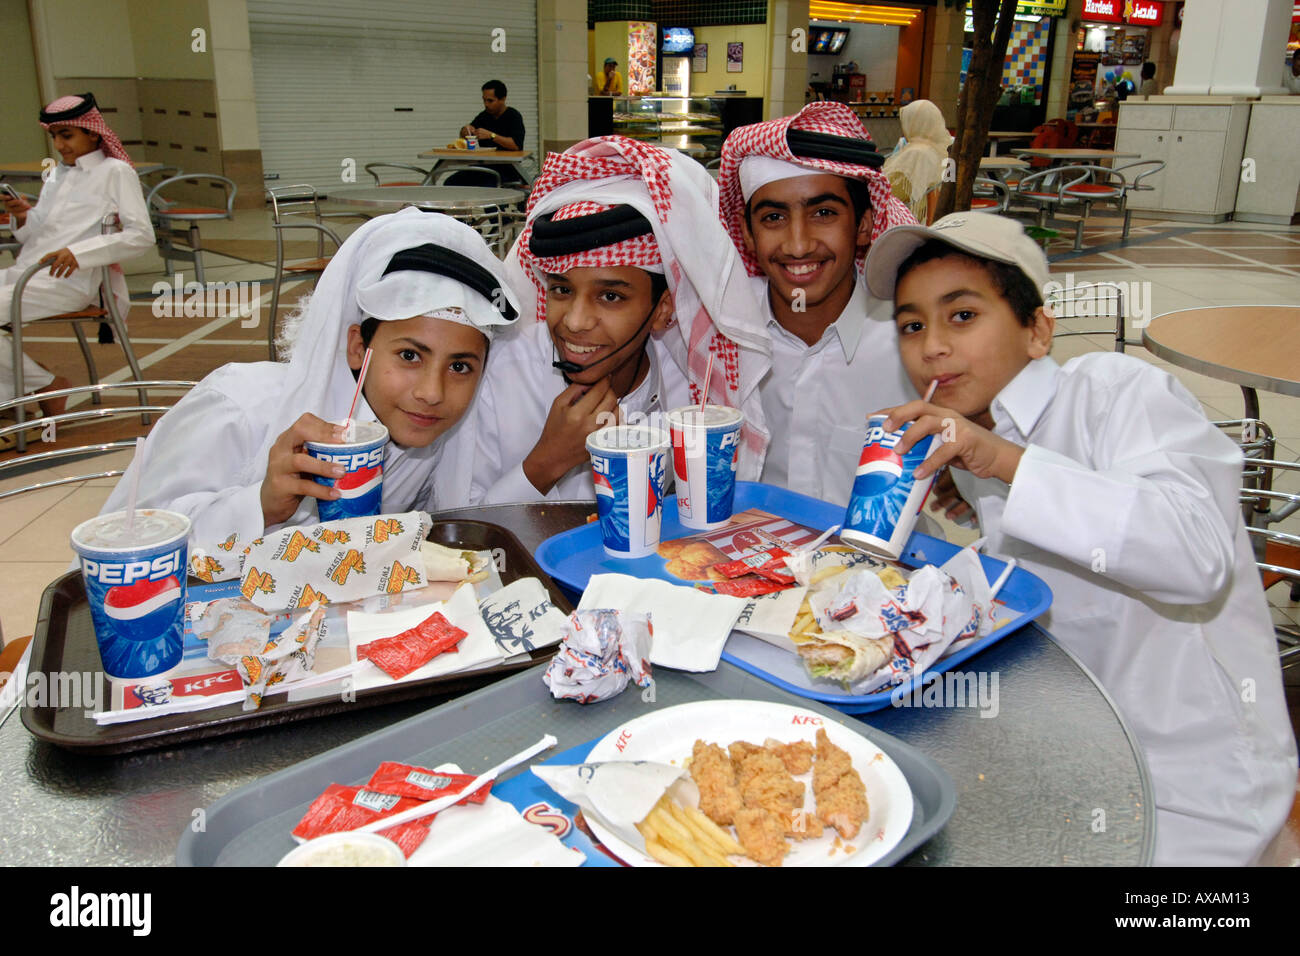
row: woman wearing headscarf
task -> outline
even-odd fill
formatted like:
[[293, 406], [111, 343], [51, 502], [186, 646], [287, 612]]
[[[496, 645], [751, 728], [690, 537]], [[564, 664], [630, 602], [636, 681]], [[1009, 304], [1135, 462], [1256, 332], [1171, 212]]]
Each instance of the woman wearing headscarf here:
[[899, 114], [901, 130], [906, 143], [885, 161], [883, 171], [890, 183], [894, 196], [906, 204], [919, 224], [927, 224], [932, 220], [949, 148], [953, 141], [938, 107], [930, 101], [921, 99], [903, 106]]
[[[40, 112], [40, 118], [62, 160], [51, 172], [34, 207], [23, 199], [6, 198], [5, 207], [12, 217], [14, 237], [23, 244], [15, 265], [0, 271], [0, 325], [9, 324], [13, 288], [24, 271], [36, 263], [49, 260], [51, 269], [38, 272], [27, 282], [22, 301], [23, 321], [81, 310], [95, 302], [100, 278], [98, 267], [113, 264], [112, 287], [118, 307], [124, 316], [131, 305], [124, 277], [117, 264], [153, 246], [154, 234], [138, 178], [121, 141], [104, 120], [91, 93], [57, 99]], [[68, 386], [68, 382], [55, 376], [24, 355], [24, 392], [47, 391]], [[0, 343], [0, 400], [16, 397], [11, 343], [6, 335]], [[101, 234], [102, 219], [116, 212], [121, 223], [121, 232]], [[61, 411], [67, 399], [56, 399], [41, 405], [47, 415]]]
[[465, 414], [480, 379], [493, 332], [516, 319], [519, 305], [505, 283], [502, 265], [473, 228], [444, 216], [410, 208], [365, 223], [344, 242], [286, 336], [292, 338], [287, 362], [231, 363], [214, 371], [163, 416], [104, 507], [104, 513], [124, 508], [128, 488], [139, 470], [138, 506], [165, 508], [186, 514], [192, 521], [191, 543], [216, 556], [215, 543], [234, 555], [242, 544], [284, 526], [317, 522], [316, 500], [338, 496], [332, 487], [314, 482], [313, 475], [337, 477], [332, 465], [304, 454], [305, 441], [339, 441], [367, 347], [373, 351], [353, 421], [379, 421], [390, 431], [383, 462], [382, 513], [402, 512], [430, 506], [436, 470], [443, 460], [440, 439]]

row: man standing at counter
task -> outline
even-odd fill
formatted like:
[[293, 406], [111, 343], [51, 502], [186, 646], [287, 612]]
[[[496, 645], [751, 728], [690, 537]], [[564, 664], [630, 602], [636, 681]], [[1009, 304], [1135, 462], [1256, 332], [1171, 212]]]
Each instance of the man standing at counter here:
[[741, 406], [753, 431], [742, 444], [740, 477], [760, 480], [832, 502], [847, 504], [861, 451], [867, 414], [916, 397], [895, 354], [891, 303], [874, 298], [858, 276], [869, 244], [890, 226], [916, 221], [894, 196], [880, 168], [883, 161], [856, 115], [844, 104], [821, 102], [808, 105], [798, 115], [738, 128], [724, 143], [719, 181], [721, 217], [752, 279], [755, 310], [739, 328], [716, 324], [716, 336], [692, 335], [692, 340], [719, 351], [735, 392], [726, 403]]
[[477, 136], [479, 148], [491, 148], [507, 150], [520, 150], [524, 149], [525, 127], [521, 114], [513, 108], [506, 105], [507, 89], [503, 82], [493, 79], [484, 84], [481, 89], [484, 108], [470, 123], [461, 129], [460, 136]]

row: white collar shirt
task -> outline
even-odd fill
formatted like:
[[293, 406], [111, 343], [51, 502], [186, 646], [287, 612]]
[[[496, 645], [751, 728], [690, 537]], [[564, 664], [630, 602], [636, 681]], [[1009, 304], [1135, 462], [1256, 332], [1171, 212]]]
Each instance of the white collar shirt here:
[[873, 297], [859, 280], [846, 307], [812, 347], [782, 327], [773, 315], [766, 290], [762, 294], [772, 349], [770, 367], [758, 385], [765, 423], [771, 435], [759, 480], [847, 507], [865, 435], [865, 420], [871, 413], [917, 398], [899, 359], [891, 302]]
[[1140, 741], [1151, 772], [1157, 808], [1157, 865], [1249, 864], [1282, 826], [1294, 796], [1297, 750], [1286, 711], [1270, 616], [1237, 501], [1243, 457], [1232, 441], [1207, 421], [1197, 401], [1170, 375], [1133, 357], [1101, 353], [1075, 358], [1061, 368], [1049, 357], [1031, 362], [991, 403], [995, 433], [1026, 448], [1012, 485], [953, 469], [957, 489], [976, 507], [989, 554], [1014, 558], [1050, 586], [1054, 604], [1039, 622], [1095, 675]]

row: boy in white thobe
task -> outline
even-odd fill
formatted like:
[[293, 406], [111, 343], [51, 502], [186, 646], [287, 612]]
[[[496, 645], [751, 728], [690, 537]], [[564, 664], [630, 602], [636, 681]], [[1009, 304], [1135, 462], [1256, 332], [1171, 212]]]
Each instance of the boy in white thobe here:
[[1194, 397], [1168, 374], [1132, 356], [1095, 352], [1058, 366], [1048, 355], [1054, 320], [1041, 301], [1049, 270], [1043, 253], [1016, 222], [989, 214], [957, 213], [925, 227], [904, 227], [881, 238], [868, 259], [866, 277], [877, 295], [894, 297], [900, 354], [918, 392], [936, 382], [933, 403], [916, 401], [888, 410], [887, 429], [912, 421], [896, 451], [903, 453], [925, 434], [942, 433], [943, 443], [916, 472], [919, 479], [949, 463], [961, 495], [975, 506], [991, 554], [1014, 558], [1049, 584], [1054, 601], [1042, 624], [1096, 676], [1142, 744], [1155, 788], [1157, 865], [1241, 865], [1253, 863], [1283, 825], [1295, 796], [1297, 752], [1284, 701], [1273, 628], [1238, 503], [1243, 457], [1237, 446], [1206, 419]]

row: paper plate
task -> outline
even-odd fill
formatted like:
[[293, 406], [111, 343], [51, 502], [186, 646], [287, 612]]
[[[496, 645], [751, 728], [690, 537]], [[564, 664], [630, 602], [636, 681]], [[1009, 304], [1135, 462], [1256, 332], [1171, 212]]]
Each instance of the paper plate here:
[[[699, 739], [725, 747], [740, 739], [760, 746], [768, 737], [787, 743], [804, 740], [815, 743], [816, 731], [823, 728], [832, 743], [847, 751], [866, 788], [870, 815], [854, 840], [842, 840], [831, 827], [817, 840], [793, 841], [782, 866], [867, 866], [880, 859], [902, 840], [911, 825], [914, 797], [900, 768], [872, 742], [849, 727], [823, 718], [820, 714], [787, 705], [743, 700], [712, 700], [665, 708], [620, 725], [594, 745], [587, 758], [589, 762], [646, 760], [680, 765], [691, 756], [694, 742]], [[640, 847], [625, 842], [597, 817], [587, 817], [593, 831], [609, 850], [627, 863], [638, 866], [660, 866]], [[813, 811], [812, 772], [795, 777], [806, 784], [805, 809]]]

